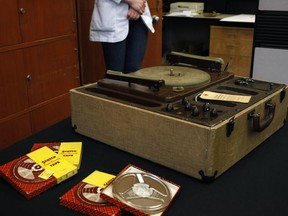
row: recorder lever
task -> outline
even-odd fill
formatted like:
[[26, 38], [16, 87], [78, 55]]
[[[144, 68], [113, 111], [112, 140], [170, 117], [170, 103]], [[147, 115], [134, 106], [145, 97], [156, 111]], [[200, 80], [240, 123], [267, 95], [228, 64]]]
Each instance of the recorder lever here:
[[138, 77], [128, 74], [120, 73], [122, 72], [107, 71], [106, 76], [106, 78], [111, 79], [128, 82], [129, 86], [131, 86], [131, 83], [139, 84], [142, 85], [147, 86], [155, 91], [159, 91], [160, 87], [166, 86], [165, 85], [165, 81], [163, 80], [157, 80], [144, 78]]

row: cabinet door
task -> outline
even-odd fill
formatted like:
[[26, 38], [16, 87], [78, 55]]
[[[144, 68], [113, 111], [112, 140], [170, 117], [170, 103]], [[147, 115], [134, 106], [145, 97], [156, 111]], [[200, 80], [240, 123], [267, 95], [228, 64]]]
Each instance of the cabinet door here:
[[32, 134], [40, 131], [58, 122], [71, 116], [70, 103], [70, 98], [68, 93], [64, 95], [56, 98], [49, 102], [49, 103], [42, 106], [37, 107], [37, 109], [33, 109], [30, 113], [31, 127]]
[[150, 0], [149, 2], [148, 0], [150, 11], [151, 11], [151, 15], [154, 16], [154, 23], [155, 33], [153, 33], [149, 32], [148, 42], [145, 56], [143, 62], [142, 67], [145, 67], [158, 66], [162, 64], [162, 0]]
[[76, 39], [73, 35], [68, 37], [59, 39], [58, 40], [25, 49], [25, 68], [26, 74], [29, 78], [28, 89], [29, 105], [32, 106], [36, 105], [53, 98], [68, 93], [70, 89], [79, 86], [79, 79], [77, 57], [77, 52], [75, 51], [76, 45]]
[[1, 3], [0, 12], [0, 47], [10, 45], [16, 44], [20, 42], [21, 42], [21, 37], [19, 25], [18, 8], [17, 0], [1, 0], [0, 3]]
[[10, 120], [8, 121], [1, 121], [1, 118], [0, 121], [0, 150], [1, 150], [13, 144], [22, 139], [32, 135], [31, 127], [30, 122], [30, 118], [29, 114], [25, 113], [21, 113], [20, 115], [15, 116], [15, 118], [8, 119]]
[[41, 39], [63, 35], [70, 33], [75, 31], [75, 6], [74, 0], [19, 0], [20, 20], [21, 31], [23, 38], [23, 42], [31, 41]]
[[0, 120], [5, 117], [16, 113], [26, 109], [28, 107], [27, 92], [26, 80], [24, 71], [25, 69], [24, 67], [23, 54], [21, 50], [13, 51], [0, 52], [0, 78], [1, 82], [0, 89], [0, 99], [1, 103], [0, 108]]

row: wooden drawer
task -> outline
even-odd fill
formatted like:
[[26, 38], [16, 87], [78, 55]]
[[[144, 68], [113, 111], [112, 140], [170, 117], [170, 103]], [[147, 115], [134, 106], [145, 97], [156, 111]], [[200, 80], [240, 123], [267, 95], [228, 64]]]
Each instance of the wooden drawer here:
[[230, 66], [228, 71], [233, 73], [238, 76], [250, 77], [251, 71], [251, 63], [252, 59], [253, 45], [254, 29], [252, 28], [231, 27], [217, 26], [211, 26], [210, 31], [210, 36], [209, 55], [215, 57], [219, 57], [223, 59], [225, 63], [223, 67], [230, 61]]
[[30, 114], [32, 132], [35, 133], [40, 131], [70, 116], [70, 97], [69, 93], [68, 93], [52, 100], [48, 103], [44, 104], [36, 109], [32, 110]]
[[219, 54], [215, 54], [211, 53], [210, 56], [223, 58], [224, 62], [222, 69], [223, 71], [225, 67], [228, 62], [229, 62], [229, 67], [228, 71], [238, 76], [249, 77], [250, 77], [251, 65], [251, 61], [252, 61], [251, 57], [245, 56], [239, 56]]
[[30, 122], [30, 117], [28, 113], [24, 113], [17, 116], [14, 116], [2, 122], [0, 118], [0, 150], [1, 150], [13, 144], [22, 139], [32, 135], [31, 127]]
[[18, 7], [24, 9], [24, 14], [19, 14], [19, 21], [21, 32], [22, 42], [32, 42], [32, 41], [56, 37], [68, 34], [72, 34], [76, 33], [76, 24], [75, 26], [76, 19], [75, 8], [75, 4], [74, 0], [57, 0], [25, 1], [21, 0], [23, 1], [18, 1]]
[[253, 42], [254, 30], [253, 28], [249, 28], [231, 27], [215, 26], [211, 26], [210, 33], [210, 37], [211, 39], [228, 40], [240, 40]]
[[60, 38], [57, 40], [37, 46], [30, 47], [25, 50], [25, 61], [27, 64], [25, 69], [26, 73], [32, 77], [28, 84], [28, 89], [29, 105], [32, 106], [39, 104], [52, 99], [66, 93], [71, 89], [79, 85], [79, 76], [77, 68], [78, 67], [77, 56], [77, 52], [75, 51], [76, 45], [76, 39], [74, 35], [69, 36]]
[[210, 42], [210, 53], [215, 53], [232, 55], [243, 56], [252, 56], [253, 42], [248, 42], [244, 40], [229, 40], [211, 39]]

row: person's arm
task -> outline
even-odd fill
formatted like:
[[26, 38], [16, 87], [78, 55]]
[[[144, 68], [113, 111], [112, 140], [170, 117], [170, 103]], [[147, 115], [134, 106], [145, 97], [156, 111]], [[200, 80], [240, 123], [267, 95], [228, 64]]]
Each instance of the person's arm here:
[[143, 13], [145, 9], [145, 6], [146, 0], [122, 0], [122, 1], [127, 3], [132, 8], [140, 14], [144, 14]]
[[131, 7], [130, 7], [127, 14], [127, 18], [130, 20], [136, 20], [140, 18], [141, 14]]

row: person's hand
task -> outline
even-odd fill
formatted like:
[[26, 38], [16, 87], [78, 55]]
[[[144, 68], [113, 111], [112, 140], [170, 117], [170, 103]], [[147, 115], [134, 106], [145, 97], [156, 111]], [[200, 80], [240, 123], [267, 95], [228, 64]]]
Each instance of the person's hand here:
[[132, 8], [141, 15], [142, 14], [144, 13], [146, 0], [124, 0], [124, 2], [128, 3], [130, 6]]
[[138, 18], [142, 15], [138, 13], [135, 9], [130, 7], [128, 11], [127, 18], [130, 20], [135, 20], [140, 19]]

